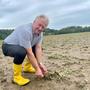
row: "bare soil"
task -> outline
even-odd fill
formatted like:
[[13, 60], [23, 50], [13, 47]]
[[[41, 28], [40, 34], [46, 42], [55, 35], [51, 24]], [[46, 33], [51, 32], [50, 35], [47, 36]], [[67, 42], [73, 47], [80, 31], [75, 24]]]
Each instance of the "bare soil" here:
[[15, 84], [12, 83], [13, 70], [12, 69], [13, 58], [9, 57], [5, 57], [2, 53], [1, 46], [2, 41], [0, 41], [0, 90], [90, 90], [90, 32], [87, 32], [83, 33], [67, 34], [57, 35], [53, 35], [45, 36], [44, 38], [43, 47], [44, 57], [43, 62], [46, 66], [47, 67], [49, 72], [47, 76], [46, 76], [42, 79], [37, 79], [34, 74], [28, 73], [26, 73], [22, 72], [23, 76], [29, 78], [31, 81], [32, 82], [25, 86], [19, 86]]

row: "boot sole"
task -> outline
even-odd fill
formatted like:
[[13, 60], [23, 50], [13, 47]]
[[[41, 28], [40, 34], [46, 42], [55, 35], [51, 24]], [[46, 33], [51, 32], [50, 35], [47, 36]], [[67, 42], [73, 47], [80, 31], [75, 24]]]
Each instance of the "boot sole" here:
[[35, 72], [23, 71], [25, 73], [35, 73]]
[[12, 83], [15, 84], [19, 85], [20, 86], [24, 86], [30, 83], [30, 81], [27, 83], [23, 85], [20, 85], [15, 82], [12, 80]]

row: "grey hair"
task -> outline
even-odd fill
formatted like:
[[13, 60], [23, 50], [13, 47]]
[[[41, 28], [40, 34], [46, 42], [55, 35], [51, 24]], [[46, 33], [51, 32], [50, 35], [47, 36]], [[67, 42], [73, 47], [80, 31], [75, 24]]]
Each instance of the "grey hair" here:
[[40, 19], [41, 18], [45, 20], [46, 24], [46, 27], [48, 25], [49, 21], [48, 17], [44, 15], [40, 15], [36, 17], [36, 19]]

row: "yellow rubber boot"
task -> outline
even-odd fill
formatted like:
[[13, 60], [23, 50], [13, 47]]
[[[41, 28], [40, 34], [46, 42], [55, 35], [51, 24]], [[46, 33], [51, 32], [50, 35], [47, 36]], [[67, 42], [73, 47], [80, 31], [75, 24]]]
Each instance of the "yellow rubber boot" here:
[[14, 73], [13, 78], [13, 83], [15, 83], [21, 86], [28, 84], [30, 81], [30, 80], [22, 77], [21, 75], [22, 69], [22, 65], [13, 64], [13, 69]]
[[32, 65], [29, 61], [28, 58], [25, 58], [24, 67], [23, 65], [23, 70], [24, 72], [35, 73], [35, 71], [36, 71]]

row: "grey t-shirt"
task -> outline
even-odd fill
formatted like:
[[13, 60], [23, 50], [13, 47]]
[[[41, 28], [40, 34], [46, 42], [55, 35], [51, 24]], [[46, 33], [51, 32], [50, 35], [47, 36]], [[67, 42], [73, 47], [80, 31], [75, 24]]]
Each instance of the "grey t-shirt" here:
[[15, 45], [19, 45], [25, 48], [31, 48], [38, 43], [42, 43], [42, 41], [43, 33], [42, 33], [39, 35], [35, 35], [32, 31], [32, 24], [30, 23], [28, 24], [26, 24], [18, 27], [7, 37], [4, 41], [5, 43]]

